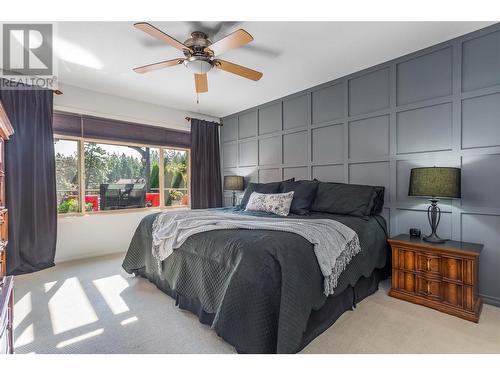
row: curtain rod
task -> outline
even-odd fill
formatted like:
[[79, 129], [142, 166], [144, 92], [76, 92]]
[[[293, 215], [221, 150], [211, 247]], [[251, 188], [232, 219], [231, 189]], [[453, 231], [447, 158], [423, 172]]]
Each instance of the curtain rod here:
[[[190, 117], [186, 117], [184, 118], [188, 121], [191, 121], [193, 119]], [[218, 126], [223, 126], [222, 122], [218, 124], [220, 125]]]

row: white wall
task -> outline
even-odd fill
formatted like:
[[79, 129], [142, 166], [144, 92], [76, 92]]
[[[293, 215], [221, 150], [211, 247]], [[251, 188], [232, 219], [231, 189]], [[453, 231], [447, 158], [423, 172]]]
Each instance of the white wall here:
[[56, 257], [56, 263], [63, 261], [83, 258], [100, 255], [126, 251], [135, 230], [141, 219], [152, 212], [148, 211], [110, 214], [106, 213], [77, 216], [60, 217], [58, 220], [58, 227]]
[[[75, 216], [58, 217], [58, 230], [56, 254], [56, 263], [63, 261], [126, 251], [137, 225], [143, 217], [155, 211], [151, 210], [142, 211], [94, 214]], [[56, 110], [67, 111], [152, 125], [185, 130], [189, 130], [189, 122], [185, 121], [186, 116], [218, 121], [219, 119], [201, 114], [189, 112], [132, 100], [100, 93], [67, 85], [60, 85], [63, 95], [54, 97], [54, 106]]]

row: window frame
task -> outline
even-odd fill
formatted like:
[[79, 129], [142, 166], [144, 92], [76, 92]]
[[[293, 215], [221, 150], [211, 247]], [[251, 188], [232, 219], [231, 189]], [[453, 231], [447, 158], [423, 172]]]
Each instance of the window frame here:
[[[190, 194], [191, 188], [191, 149], [174, 146], [164, 146], [131, 142], [107, 140], [106, 139], [90, 138], [66, 135], [54, 133], [54, 140], [61, 140], [78, 141], [78, 168], [79, 184], [78, 188], [79, 196], [79, 212], [57, 213], [58, 217], [93, 215], [106, 214], [129, 213], [147, 211], [185, 209], [191, 209], [191, 198]], [[159, 162], [161, 167], [159, 169], [159, 183], [160, 205], [155, 207], [126, 208], [122, 209], [98, 211], [85, 211], [85, 169], [84, 146], [86, 142], [89, 143], [100, 143], [121, 146], [130, 146], [154, 148], [159, 149]], [[164, 157], [164, 149], [183, 151], [187, 152], [188, 156], [188, 174], [187, 189], [189, 196], [189, 205], [165, 206]]]

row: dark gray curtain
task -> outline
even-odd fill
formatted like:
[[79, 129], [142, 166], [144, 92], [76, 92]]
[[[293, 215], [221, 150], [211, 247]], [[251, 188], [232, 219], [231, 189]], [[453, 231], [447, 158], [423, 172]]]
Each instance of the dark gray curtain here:
[[222, 189], [221, 170], [219, 140], [219, 125], [218, 123], [195, 119], [191, 119], [191, 207], [194, 209], [222, 207]]
[[6, 170], [6, 191], [9, 220], [9, 238], [7, 250], [7, 274], [21, 274], [37, 271], [54, 265], [57, 229], [55, 162], [52, 126], [53, 110], [53, 93], [49, 90], [34, 90], [22, 88], [15, 90], [0, 90], [0, 98], [13, 126], [15, 133], [7, 143], [5, 148]]

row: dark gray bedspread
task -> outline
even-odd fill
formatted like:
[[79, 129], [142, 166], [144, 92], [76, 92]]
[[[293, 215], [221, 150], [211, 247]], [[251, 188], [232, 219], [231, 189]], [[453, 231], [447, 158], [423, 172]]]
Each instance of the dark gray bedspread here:
[[[189, 298], [198, 299], [205, 312], [216, 314], [212, 326], [219, 335], [243, 353], [294, 353], [298, 351], [311, 311], [320, 309], [326, 298], [323, 293], [323, 278], [311, 243], [297, 234], [267, 230], [249, 230], [239, 229], [211, 231], [194, 235], [163, 261], [161, 273], [156, 261], [152, 256], [152, 225], [157, 213], [145, 217], [136, 230], [123, 263], [123, 268], [129, 273], [136, 273], [146, 277], [160, 288]], [[341, 293], [350, 285], [354, 285], [361, 276], [368, 277], [374, 269], [385, 267], [387, 256], [386, 226], [384, 218], [377, 216], [364, 218], [317, 213], [306, 216], [289, 215], [290, 218], [330, 218], [341, 222], [356, 231], [360, 240], [361, 252], [355, 256], [340, 277], [335, 294]], [[255, 216], [268, 216], [264, 214], [251, 213]]]

